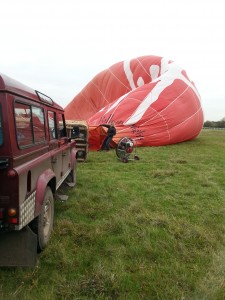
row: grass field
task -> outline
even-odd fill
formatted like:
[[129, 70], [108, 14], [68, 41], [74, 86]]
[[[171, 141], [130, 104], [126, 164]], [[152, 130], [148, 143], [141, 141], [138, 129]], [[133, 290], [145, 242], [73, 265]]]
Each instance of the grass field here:
[[68, 189], [69, 199], [66, 203], [56, 201], [54, 231], [47, 249], [38, 256], [38, 262], [36, 268], [0, 268], [0, 299], [46, 300], [59, 299], [178, 299], [225, 299], [225, 131], [204, 131], [193, 141], [162, 147], [136, 148], [140, 160], [123, 163], [117, 159], [115, 151], [105, 152], [90, 152], [86, 163], [79, 163], [76, 189]]

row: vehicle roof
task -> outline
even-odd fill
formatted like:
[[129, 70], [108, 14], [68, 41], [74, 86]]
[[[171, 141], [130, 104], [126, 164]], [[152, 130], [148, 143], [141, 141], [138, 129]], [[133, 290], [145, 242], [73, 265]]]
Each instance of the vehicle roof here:
[[[17, 95], [21, 96], [34, 100], [39, 103], [43, 102], [44, 104], [52, 107], [53, 106], [58, 109], [63, 110], [63, 108], [55, 102], [49, 97], [25, 85], [18, 81], [13, 79], [2, 73], [0, 73], [0, 92], [2, 91], [11, 93]], [[51, 103], [43, 100], [41, 101], [37, 94], [38, 93], [39, 93], [48, 98], [51, 99]]]

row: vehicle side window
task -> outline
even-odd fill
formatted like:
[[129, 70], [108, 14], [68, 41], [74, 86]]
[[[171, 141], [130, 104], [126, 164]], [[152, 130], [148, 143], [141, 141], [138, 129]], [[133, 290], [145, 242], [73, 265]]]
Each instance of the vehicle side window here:
[[48, 111], [48, 117], [49, 133], [50, 139], [55, 139], [57, 138], [56, 123], [56, 114], [54, 112], [50, 111]]
[[16, 102], [15, 105], [15, 114], [16, 128], [17, 140], [19, 147], [27, 146], [33, 144], [32, 124], [31, 123], [31, 109], [29, 105], [24, 104]]
[[65, 137], [66, 135], [66, 130], [64, 118], [63, 114], [58, 114], [58, 135], [61, 139], [61, 137]]
[[0, 105], [0, 147], [2, 145], [4, 140], [3, 139], [3, 135], [2, 120], [2, 110]]
[[45, 131], [44, 114], [43, 109], [36, 107], [32, 106], [32, 121], [33, 125], [34, 141], [35, 143], [39, 143], [45, 141], [46, 137], [45, 136]]

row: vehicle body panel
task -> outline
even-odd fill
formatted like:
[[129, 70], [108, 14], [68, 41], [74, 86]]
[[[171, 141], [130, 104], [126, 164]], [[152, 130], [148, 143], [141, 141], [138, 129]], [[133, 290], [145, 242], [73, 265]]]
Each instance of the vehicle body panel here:
[[[57, 104], [49, 97], [0, 73], [0, 231], [4, 229], [11, 230], [20, 230], [36, 217], [40, 212], [43, 200], [43, 195], [47, 185], [51, 187], [53, 195], [76, 165], [76, 143], [67, 137], [65, 123], [63, 108]], [[15, 209], [17, 213], [11, 218], [6, 212], [11, 208]]]

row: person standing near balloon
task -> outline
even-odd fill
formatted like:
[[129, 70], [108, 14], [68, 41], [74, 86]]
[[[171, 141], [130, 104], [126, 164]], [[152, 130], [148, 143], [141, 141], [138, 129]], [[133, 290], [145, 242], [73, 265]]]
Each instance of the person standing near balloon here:
[[116, 135], [116, 129], [114, 124], [113, 122], [109, 124], [101, 124], [98, 126], [102, 126], [108, 128], [107, 134], [105, 138], [101, 147], [101, 150], [104, 150], [109, 151], [110, 147], [110, 143], [114, 135]]

